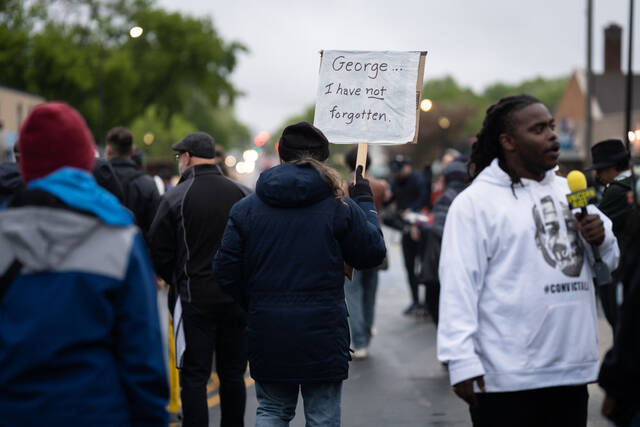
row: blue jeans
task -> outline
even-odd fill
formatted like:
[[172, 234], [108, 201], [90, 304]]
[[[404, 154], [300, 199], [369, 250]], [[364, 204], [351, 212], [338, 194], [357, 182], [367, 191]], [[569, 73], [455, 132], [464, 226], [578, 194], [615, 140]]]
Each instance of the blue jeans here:
[[357, 349], [368, 347], [371, 337], [371, 330], [373, 326], [376, 293], [378, 284], [378, 269], [368, 269], [366, 270], [355, 270], [354, 273], [353, 281], [345, 280], [345, 292], [347, 305], [349, 313], [349, 323], [351, 331], [353, 346]]
[[255, 382], [258, 404], [255, 427], [287, 427], [294, 417], [298, 398], [298, 389], [302, 391], [306, 423], [306, 427], [339, 427], [341, 423], [341, 394], [342, 382], [328, 383], [308, 383], [304, 384]]

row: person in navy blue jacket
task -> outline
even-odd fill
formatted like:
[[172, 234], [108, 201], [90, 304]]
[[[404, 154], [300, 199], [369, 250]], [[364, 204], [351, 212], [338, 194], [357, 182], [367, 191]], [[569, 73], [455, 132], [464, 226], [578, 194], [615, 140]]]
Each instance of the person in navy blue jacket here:
[[386, 250], [368, 181], [364, 179], [360, 167], [357, 182], [348, 189], [353, 199], [345, 198], [339, 175], [323, 163], [329, 156], [328, 141], [319, 129], [305, 121], [286, 127], [279, 141], [278, 151], [282, 163], [262, 173], [257, 183], [256, 192], [237, 203], [231, 210], [220, 248], [214, 260], [214, 273], [220, 285], [248, 308], [248, 341], [251, 376], [255, 379], [258, 404], [256, 426], [287, 425], [294, 416], [299, 390], [303, 396], [307, 426], [339, 426], [341, 417], [341, 384], [348, 377], [349, 347], [349, 333], [344, 291], [344, 262], [358, 269], [374, 268], [383, 261]]
[[0, 211], [0, 424], [12, 426], [69, 425], [94, 426], [167, 426], [168, 385], [157, 309], [155, 279], [144, 241], [130, 214], [114, 196], [99, 186], [91, 175], [94, 159], [95, 143], [81, 115], [66, 104], [46, 103], [35, 108], [23, 124], [20, 134], [20, 172], [27, 186], [9, 199], [7, 208]]

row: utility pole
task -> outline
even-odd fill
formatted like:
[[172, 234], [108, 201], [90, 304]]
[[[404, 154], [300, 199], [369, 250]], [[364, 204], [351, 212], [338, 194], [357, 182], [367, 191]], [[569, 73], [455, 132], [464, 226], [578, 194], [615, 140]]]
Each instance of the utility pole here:
[[590, 154], [592, 139], [592, 102], [591, 102], [593, 90], [592, 50], [592, 34], [593, 12], [593, 4], [592, 0], [587, 0], [587, 44], [586, 79], [585, 117], [585, 139], [584, 143], [585, 155], [584, 160], [586, 165]]
[[629, 133], [632, 129], [631, 122], [631, 113], [633, 108], [632, 103], [633, 82], [632, 59], [633, 33], [634, 0], [630, 0], [629, 7], [629, 24], [628, 55], [628, 63], [626, 80], [625, 125], [625, 129], [624, 133], [626, 140], [627, 151], [630, 151], [630, 142]]

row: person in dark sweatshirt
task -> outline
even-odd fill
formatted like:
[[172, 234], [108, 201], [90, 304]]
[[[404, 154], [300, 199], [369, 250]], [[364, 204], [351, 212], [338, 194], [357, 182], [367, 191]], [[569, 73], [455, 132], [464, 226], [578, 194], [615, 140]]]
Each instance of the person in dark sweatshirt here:
[[134, 215], [136, 223], [140, 228], [148, 243], [148, 237], [149, 229], [157, 210], [160, 198], [158, 190], [153, 178], [148, 174], [139, 170], [136, 164], [132, 159], [133, 152], [133, 137], [130, 131], [123, 127], [117, 127], [110, 130], [107, 135], [106, 156], [110, 162], [122, 187], [124, 199], [123, 203]]
[[341, 396], [342, 382], [348, 376], [349, 348], [349, 331], [344, 289], [344, 262], [358, 269], [374, 268], [382, 262], [386, 251], [369, 183], [362, 176], [362, 167], [357, 170], [357, 182], [349, 188], [350, 198], [345, 198], [340, 176], [324, 163], [329, 156], [328, 141], [319, 129], [305, 121], [286, 127], [279, 141], [278, 150], [281, 164], [262, 173], [257, 183], [256, 192], [239, 202], [232, 208], [219, 251], [214, 260], [214, 273], [221, 286], [248, 308], [248, 325], [247, 330], [251, 376], [255, 379], [258, 404], [256, 426], [287, 425], [294, 417], [298, 395], [301, 390], [308, 425], [339, 426], [341, 417]]

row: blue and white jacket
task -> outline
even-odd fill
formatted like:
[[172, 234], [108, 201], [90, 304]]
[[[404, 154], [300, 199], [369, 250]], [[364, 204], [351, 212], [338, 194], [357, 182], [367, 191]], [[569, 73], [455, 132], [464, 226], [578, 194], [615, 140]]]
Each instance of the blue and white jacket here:
[[0, 302], [0, 423], [10, 425], [166, 425], [167, 382], [157, 310], [155, 281], [148, 254], [139, 230], [133, 223], [131, 216], [113, 196], [98, 186], [88, 173], [73, 168], [63, 168], [41, 179], [31, 182], [26, 190], [16, 195], [8, 208], [0, 211], [0, 276], [16, 260], [22, 264], [21, 272], [9, 287]]

